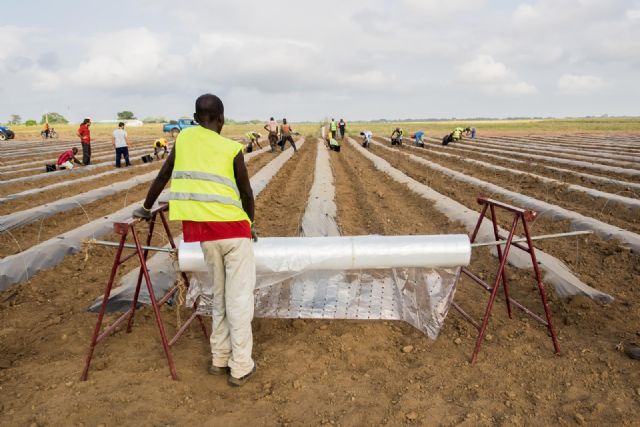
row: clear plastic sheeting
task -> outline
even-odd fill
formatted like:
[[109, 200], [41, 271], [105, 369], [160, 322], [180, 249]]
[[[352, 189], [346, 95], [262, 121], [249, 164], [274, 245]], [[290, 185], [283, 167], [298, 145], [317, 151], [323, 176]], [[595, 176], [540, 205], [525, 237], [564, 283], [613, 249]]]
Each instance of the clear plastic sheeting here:
[[[487, 190], [494, 194], [500, 194], [530, 209], [538, 210], [540, 214], [553, 220], [569, 220], [573, 230], [592, 230], [605, 240], [616, 239], [628, 245], [634, 253], [640, 253], [640, 235], [569, 210], [504, 188], [450, 169], [415, 155], [406, 154], [411, 160], [452, 177], [457, 180], [471, 184]], [[378, 143], [374, 143], [387, 150], [397, 151]]]
[[0, 229], [5, 230], [10, 230], [65, 211], [90, 203], [131, 188], [140, 184], [150, 182], [158, 175], [158, 171], [155, 170], [144, 174], [132, 177], [129, 179], [58, 200], [54, 202], [48, 203], [0, 217]]
[[[628, 188], [640, 190], [640, 183], [634, 183], [615, 179], [603, 176], [595, 175], [564, 168], [557, 167], [542, 163], [538, 163], [527, 160], [521, 160], [489, 153], [482, 153], [483, 156], [512, 163], [525, 165], [528, 170], [530, 166], [540, 167], [545, 169], [569, 174], [586, 178], [587, 180], [612, 184], [620, 185]], [[453, 151], [463, 153], [463, 156], [459, 156], [438, 151], [430, 151], [437, 155], [445, 154], [459, 158], [465, 158], [469, 153], [466, 147], [463, 149], [450, 145], [446, 147], [446, 151]], [[438, 143], [441, 141], [430, 138], [428, 138]]]
[[306, 236], [339, 236], [340, 232], [336, 220], [336, 216], [337, 208], [335, 202], [335, 188], [328, 150], [323, 142], [320, 139], [317, 143], [317, 153], [314, 176], [314, 181], [310, 190], [308, 202], [305, 212], [302, 219], [302, 233]]
[[[411, 178], [392, 166], [385, 160], [362, 148], [352, 139], [348, 138], [348, 142], [373, 163], [377, 169], [386, 173], [394, 180], [407, 186], [410, 190], [434, 203], [434, 207], [452, 220], [461, 222], [467, 230], [472, 231], [476, 224], [479, 213], [439, 193], [427, 186]], [[609, 303], [614, 300], [612, 296], [588, 286], [573, 274], [566, 265], [556, 258], [536, 248], [536, 254], [539, 266], [545, 273], [544, 280], [554, 285], [556, 291], [561, 298], [574, 295], [584, 295], [600, 302]], [[519, 250], [513, 250], [509, 252], [508, 263], [518, 268], [532, 268], [529, 254]], [[494, 240], [493, 230], [491, 225], [488, 221], [484, 221], [477, 235], [477, 241], [490, 241]], [[508, 232], [500, 227], [499, 232], [505, 236]], [[497, 251], [493, 248], [492, 253], [497, 256]]]
[[470, 143], [463, 143], [464, 148], [469, 150], [476, 151], [483, 153], [487, 152], [491, 153], [506, 154], [512, 156], [523, 157], [529, 160], [533, 159], [546, 161], [554, 163], [582, 167], [607, 172], [612, 172], [625, 175], [636, 176], [640, 176], [640, 170], [630, 169], [596, 163], [588, 161], [574, 160], [556, 157], [518, 152], [514, 152], [513, 150], [489, 148], [477, 146]]
[[[48, 185], [43, 187], [39, 187], [30, 189], [0, 197], [0, 203], [7, 201], [14, 200], [59, 188], [78, 185], [80, 183], [93, 181], [108, 176], [116, 175], [130, 170], [126, 168], [121, 168], [119, 169], [111, 170], [94, 175], [87, 176], [82, 178], [77, 178], [72, 180], [68, 180]], [[135, 169], [144, 168], [148, 168], [152, 166], [157, 166], [157, 163], [146, 163], [148, 164], [137, 165]]]
[[[636, 209], [640, 208], [640, 199], [622, 196], [574, 184], [569, 184], [565, 182], [555, 179], [520, 170], [509, 168], [470, 158], [442, 152], [431, 152], [429, 153], [438, 156], [453, 158], [460, 161], [476, 165], [493, 170], [502, 171], [518, 175], [523, 175], [531, 177], [544, 182], [563, 186], [570, 190], [585, 193], [593, 197], [602, 198], [608, 201], [622, 204], [629, 208]], [[422, 148], [414, 147], [408, 147], [415, 150], [423, 150]]]
[[[460, 271], [458, 266], [469, 265], [471, 250], [468, 235], [425, 236], [372, 236], [336, 237], [339, 233], [335, 219], [335, 191], [328, 153], [323, 143], [319, 143], [314, 180], [302, 222], [304, 238], [262, 238], [254, 246], [257, 274], [255, 315], [259, 317], [282, 318], [339, 319], [373, 319], [406, 321], [431, 338], [436, 339], [447, 315]], [[199, 243], [181, 243], [179, 253], [180, 268], [184, 271], [194, 271], [186, 300], [189, 307], [198, 301], [198, 312], [211, 316], [213, 296], [210, 286], [212, 282]]]

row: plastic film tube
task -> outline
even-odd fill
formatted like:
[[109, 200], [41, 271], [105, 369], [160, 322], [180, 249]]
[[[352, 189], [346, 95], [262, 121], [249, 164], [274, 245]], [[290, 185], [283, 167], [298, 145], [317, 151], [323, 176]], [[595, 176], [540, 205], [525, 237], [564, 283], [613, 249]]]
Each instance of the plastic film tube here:
[[[408, 267], [441, 268], [466, 266], [470, 263], [471, 248], [468, 236], [463, 234], [450, 235], [388, 236], [343, 236], [321, 237], [285, 237], [261, 238], [254, 246], [257, 274], [269, 273], [296, 272], [318, 270], [352, 270]], [[208, 272], [199, 243], [189, 243], [181, 242], [179, 250], [179, 263], [181, 271], [194, 272]]]

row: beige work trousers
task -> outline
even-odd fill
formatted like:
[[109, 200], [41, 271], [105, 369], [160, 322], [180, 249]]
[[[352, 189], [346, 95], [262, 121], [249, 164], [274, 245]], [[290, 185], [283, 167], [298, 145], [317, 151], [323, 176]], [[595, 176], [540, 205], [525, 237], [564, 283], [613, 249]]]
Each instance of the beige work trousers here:
[[203, 252], [205, 260], [213, 279], [212, 331], [210, 339], [212, 355], [212, 365], [219, 367], [230, 367], [232, 377], [239, 378], [247, 374], [253, 369], [252, 348], [253, 341], [251, 325], [254, 312], [254, 291], [256, 279], [255, 263], [252, 240], [247, 238], [235, 238], [221, 240], [201, 242]]

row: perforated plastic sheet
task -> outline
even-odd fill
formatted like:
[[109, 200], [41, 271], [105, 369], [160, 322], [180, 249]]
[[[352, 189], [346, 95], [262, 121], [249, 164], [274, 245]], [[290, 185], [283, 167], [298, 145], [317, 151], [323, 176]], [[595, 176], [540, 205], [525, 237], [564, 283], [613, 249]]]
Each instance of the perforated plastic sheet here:
[[[335, 237], [338, 233], [335, 216], [335, 190], [328, 156], [324, 144], [319, 144], [314, 180], [302, 222], [302, 234], [308, 237], [290, 238], [263, 238], [254, 246], [257, 272], [255, 315], [259, 317], [327, 319], [373, 319], [406, 321], [431, 338], [436, 339], [442, 327], [455, 291], [455, 284], [461, 268], [441, 268], [443, 267], [469, 265], [471, 250], [467, 235], [419, 236], [369, 236]], [[192, 276], [186, 305], [197, 303], [200, 314], [211, 315], [212, 283], [199, 244], [181, 243], [180, 248], [180, 266], [183, 271], [197, 271]]]

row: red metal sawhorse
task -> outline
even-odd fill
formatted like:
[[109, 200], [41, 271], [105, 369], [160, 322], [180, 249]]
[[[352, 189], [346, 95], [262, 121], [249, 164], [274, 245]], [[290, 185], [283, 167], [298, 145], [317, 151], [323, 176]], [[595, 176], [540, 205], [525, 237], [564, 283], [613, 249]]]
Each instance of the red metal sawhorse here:
[[[533, 220], [537, 216], [536, 212], [512, 206], [489, 198], [480, 197], [476, 200], [483, 207], [473, 232], [470, 238], [471, 243], [474, 243], [483, 221], [489, 210], [494, 234], [495, 241], [505, 241], [504, 246], [497, 245], [499, 265], [493, 286], [490, 286], [483, 280], [467, 268], [462, 268], [461, 272], [478, 284], [491, 294], [485, 310], [481, 326], [456, 303], [452, 301], [452, 306], [479, 331], [470, 363], [474, 364], [485, 336], [491, 311], [499, 289], [502, 285], [504, 292], [508, 316], [512, 318], [512, 304], [540, 323], [547, 327], [553, 343], [555, 353], [559, 354], [560, 350], [556, 334], [553, 326], [552, 317], [537, 260], [529, 229], [528, 222]], [[513, 246], [530, 254], [532, 264], [537, 285], [545, 314], [546, 320], [539, 316], [523, 305], [509, 296], [509, 289], [506, 267], [509, 251]], [[496, 214], [496, 208], [512, 213], [513, 217], [508, 236], [500, 236]], [[522, 224], [526, 245], [513, 241], [519, 221]]]
[[[194, 310], [192, 314], [178, 330], [173, 338], [168, 342], [160, 311], [160, 306], [169, 300], [178, 290], [178, 286], [173, 286], [160, 300], [156, 299], [146, 262], [157, 218], [159, 216], [171, 247], [175, 252], [176, 246], [166, 216], [168, 205], [164, 203], [152, 210], [145, 247], [140, 244], [140, 240], [136, 231], [136, 226], [141, 221], [134, 219], [124, 222], [114, 222], [114, 231], [121, 236], [105, 291], [81, 377], [82, 382], [87, 379], [89, 368], [96, 345], [109, 336], [124, 320], [128, 320], [126, 332], [131, 333], [143, 276], [149, 294], [164, 351], [172, 378], [178, 380], [170, 347], [174, 345], [190, 324], [197, 318], [205, 336], [208, 340], [206, 328], [200, 315]], [[137, 256], [140, 265], [134, 297], [130, 308], [113, 323], [100, 333], [110, 294], [119, 268], [128, 260]], [[129, 233], [133, 238], [134, 252], [123, 257], [123, 253]], [[181, 273], [185, 285], [189, 283], [185, 273]]]

